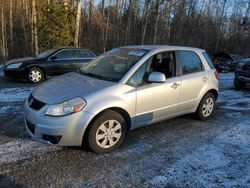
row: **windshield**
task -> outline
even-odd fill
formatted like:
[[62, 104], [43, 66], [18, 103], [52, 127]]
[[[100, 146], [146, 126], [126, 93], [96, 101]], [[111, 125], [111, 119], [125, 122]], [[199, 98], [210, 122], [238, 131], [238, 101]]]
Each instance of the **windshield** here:
[[52, 50], [48, 50], [37, 55], [36, 57], [39, 58], [47, 58], [48, 57], [56, 51], [56, 49], [50, 49]]
[[136, 62], [138, 62], [147, 52], [148, 54], [148, 50], [136, 49], [123, 48], [119, 48], [111, 51], [105, 54], [100, 56], [85, 66], [82, 67], [79, 72], [83, 74], [101, 79], [118, 82], [129, 70]]

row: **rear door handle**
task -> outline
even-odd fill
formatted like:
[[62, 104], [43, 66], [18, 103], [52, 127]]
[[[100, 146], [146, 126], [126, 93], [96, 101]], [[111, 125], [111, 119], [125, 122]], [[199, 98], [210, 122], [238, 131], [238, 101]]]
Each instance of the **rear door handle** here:
[[181, 85], [176, 83], [175, 84], [174, 82], [172, 86], [171, 84], [171, 88], [175, 89]]

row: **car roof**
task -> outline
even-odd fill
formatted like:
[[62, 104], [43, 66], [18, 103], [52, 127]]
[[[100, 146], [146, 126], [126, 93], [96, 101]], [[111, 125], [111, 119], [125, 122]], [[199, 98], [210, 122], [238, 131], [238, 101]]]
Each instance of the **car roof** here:
[[203, 49], [191, 47], [184, 46], [180, 46], [166, 45], [132, 45], [128, 46], [124, 46], [120, 48], [127, 48], [142, 49], [151, 51], [156, 50], [166, 49], [167, 50], [187, 50], [199, 52], [205, 52], [205, 50]]

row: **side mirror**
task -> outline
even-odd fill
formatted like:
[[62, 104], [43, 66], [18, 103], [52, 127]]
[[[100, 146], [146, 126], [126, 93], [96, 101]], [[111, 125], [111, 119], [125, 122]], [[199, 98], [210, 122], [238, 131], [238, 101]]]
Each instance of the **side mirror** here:
[[55, 56], [53, 56], [49, 59], [53, 61], [57, 59], [57, 57]]
[[164, 83], [166, 80], [166, 78], [164, 74], [160, 72], [151, 72], [148, 78], [148, 82], [155, 83]]

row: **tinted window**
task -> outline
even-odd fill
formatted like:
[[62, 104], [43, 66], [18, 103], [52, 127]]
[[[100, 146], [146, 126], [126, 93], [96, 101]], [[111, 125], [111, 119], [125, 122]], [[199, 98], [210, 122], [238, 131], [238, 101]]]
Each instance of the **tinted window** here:
[[53, 54], [56, 50], [57, 49], [53, 49], [51, 50], [45, 51], [41, 53], [36, 56], [38, 58], [46, 58]]
[[202, 53], [209, 65], [211, 69], [214, 69], [214, 65], [208, 54], [206, 52], [202, 52]]
[[95, 55], [91, 52], [88, 50], [77, 50], [77, 58], [81, 58], [79, 59], [84, 58], [95, 58]]
[[76, 55], [76, 50], [63, 50], [59, 52], [54, 55], [58, 58], [56, 59], [74, 59]]
[[179, 51], [179, 54], [182, 66], [182, 73], [183, 75], [197, 72], [202, 71], [202, 63], [200, 59], [195, 52], [187, 51]]

